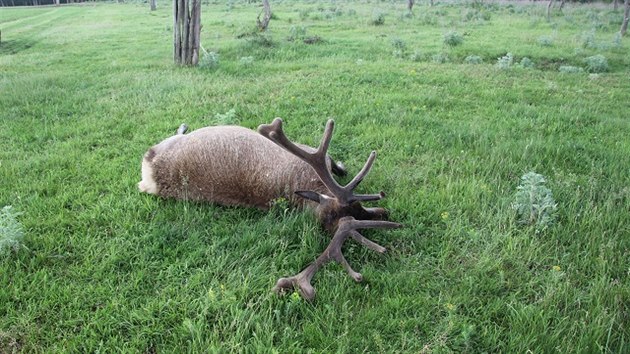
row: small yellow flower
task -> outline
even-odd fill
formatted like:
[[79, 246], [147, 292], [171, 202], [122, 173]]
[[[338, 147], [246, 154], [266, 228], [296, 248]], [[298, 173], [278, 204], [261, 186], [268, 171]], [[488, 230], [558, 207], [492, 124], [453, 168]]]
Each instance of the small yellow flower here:
[[451, 303], [447, 303], [445, 306], [449, 311], [453, 311], [455, 309], [455, 305], [454, 305]]
[[224, 291], [225, 289], [225, 287], [222, 283], [220, 286], [221, 291]]
[[557, 265], [555, 265], [552, 267], [552, 271], [553, 270], [557, 272], [561, 271], [561, 267]]
[[416, 74], [416, 70], [414, 69], [413, 68], [410, 72], [411, 75], [415, 75]]
[[301, 297], [300, 296], [298, 292], [293, 292], [291, 295], [291, 299], [294, 303], [295, 302], [299, 301]]
[[449, 213], [446, 211], [445, 211], [440, 214], [442, 215], [440, 215], [442, 220], [447, 220], [449, 217]]

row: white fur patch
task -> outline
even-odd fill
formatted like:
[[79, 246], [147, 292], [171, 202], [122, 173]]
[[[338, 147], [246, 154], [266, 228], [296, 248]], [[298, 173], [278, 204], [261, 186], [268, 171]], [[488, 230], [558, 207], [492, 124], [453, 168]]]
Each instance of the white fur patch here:
[[153, 169], [150, 163], [143, 159], [142, 166], [142, 180], [138, 183], [138, 187], [140, 191], [145, 192], [151, 194], [157, 194], [158, 190], [158, 186], [153, 177]]

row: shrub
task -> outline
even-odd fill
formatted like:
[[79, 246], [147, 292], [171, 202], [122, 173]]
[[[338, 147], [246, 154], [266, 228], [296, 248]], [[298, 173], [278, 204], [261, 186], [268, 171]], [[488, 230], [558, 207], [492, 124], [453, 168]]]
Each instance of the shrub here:
[[286, 39], [289, 41], [302, 40], [306, 38], [307, 32], [307, 27], [303, 26], [291, 26], [291, 27], [289, 31], [289, 37]]
[[394, 49], [393, 52], [393, 56], [397, 58], [403, 58], [407, 47], [405, 42], [401, 39], [399, 38], [395, 38], [393, 39], [392, 40], [392, 45]]
[[581, 38], [582, 47], [585, 48], [597, 48], [597, 44], [595, 38], [595, 32], [596, 31], [592, 30], [591, 31], [582, 33]]
[[517, 191], [515, 195], [515, 200], [512, 206], [516, 211], [519, 224], [526, 225], [535, 226], [537, 232], [544, 230], [553, 224], [555, 220], [557, 205], [553, 197], [551, 190], [545, 186], [546, 180], [543, 176], [534, 172], [528, 172], [521, 177], [521, 184], [517, 187]]
[[545, 47], [549, 47], [553, 46], [553, 40], [551, 37], [547, 36], [540, 36], [537, 41], [539, 45]]
[[411, 61], [416, 62], [422, 61], [424, 56], [423, 55], [421, 51], [417, 50], [415, 50], [413, 54], [411, 54], [409, 58]]
[[447, 54], [443, 53], [439, 53], [432, 56], [432, 61], [435, 63], [442, 64], [450, 61], [450, 59]]
[[6, 256], [10, 251], [16, 252], [21, 248], [24, 236], [21, 224], [18, 222], [17, 217], [21, 214], [14, 211], [12, 206], [4, 206], [0, 211], [0, 256]]
[[443, 41], [445, 45], [452, 47], [459, 45], [463, 42], [463, 36], [461, 35], [457, 32], [453, 31], [448, 31], [444, 36], [444, 37]]
[[584, 69], [580, 67], [572, 66], [566, 65], [568, 66], [560, 66], [559, 68], [559, 72], [564, 73], [579, 73], [584, 71]]
[[523, 57], [519, 64], [520, 66], [520, 67], [528, 69], [530, 68], [534, 68], [535, 65], [533, 61], [527, 57]]
[[513, 54], [508, 52], [505, 56], [498, 58], [497, 62], [497, 66], [498, 68], [506, 70], [511, 68], [513, 64]]
[[384, 24], [385, 22], [385, 13], [383, 12], [379, 9], [374, 9], [372, 13], [372, 17], [369, 23], [372, 25], [379, 26]]
[[202, 48], [203, 54], [201, 60], [199, 61], [199, 65], [201, 68], [210, 69], [214, 69], [218, 67], [219, 63], [219, 54], [213, 51], [206, 51], [206, 50]]
[[587, 71], [593, 73], [599, 73], [608, 71], [609, 67], [606, 57], [600, 54], [585, 58], [586, 68]]
[[475, 55], [468, 55], [464, 60], [465, 63], [470, 64], [479, 64], [483, 63], [483, 59], [479, 56]]
[[254, 61], [254, 57], [252, 56], [248, 56], [246, 57], [242, 57], [239, 59], [239, 63], [244, 66], [250, 66], [252, 65]]

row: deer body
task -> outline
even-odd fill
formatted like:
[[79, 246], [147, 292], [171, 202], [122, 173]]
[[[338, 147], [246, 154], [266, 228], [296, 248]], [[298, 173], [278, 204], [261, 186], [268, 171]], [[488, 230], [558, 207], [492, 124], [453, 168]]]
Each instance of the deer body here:
[[260, 125], [257, 132], [241, 127], [231, 126], [206, 127], [185, 135], [186, 128], [183, 124], [177, 134], [150, 148], [144, 156], [142, 164], [142, 180], [137, 184], [141, 191], [161, 196], [189, 200], [207, 201], [219, 204], [249, 206], [267, 209], [273, 200], [283, 197], [296, 206], [306, 206], [313, 210], [323, 225], [333, 236], [326, 250], [312, 263], [301, 272], [293, 276], [279, 279], [274, 289], [278, 294], [290, 289], [297, 289], [304, 298], [311, 301], [316, 293], [311, 284], [312, 277], [323, 265], [331, 261], [339, 262], [356, 282], [362, 281], [362, 275], [354, 271], [343, 256], [341, 248], [347, 238], [352, 238], [357, 242], [379, 253], [385, 253], [385, 248], [364, 237], [357, 230], [371, 228], [399, 228], [400, 224], [382, 220], [388, 213], [384, 208], [364, 208], [360, 203], [381, 200], [385, 193], [371, 194], [355, 194], [354, 191], [372, 167], [377, 152], [371, 153], [364, 166], [350, 182], [342, 187], [331, 174], [344, 175], [345, 171], [342, 165], [336, 164], [327, 154], [335, 122], [329, 120], [319, 147], [315, 149], [289, 140], [284, 133], [281, 119], [277, 118], [271, 123]]
[[326, 188], [311, 167], [306, 163], [258, 133], [247, 128], [235, 126], [218, 126], [202, 128], [187, 134], [177, 134], [152, 147], [144, 156], [142, 167], [142, 180], [138, 185], [141, 191], [165, 197], [172, 197], [178, 199], [206, 201], [228, 206], [236, 205], [267, 209], [272, 201], [282, 197], [287, 199], [291, 204], [301, 207], [308, 203], [311, 207], [316, 205], [296, 195], [296, 191], [310, 190], [326, 194]]

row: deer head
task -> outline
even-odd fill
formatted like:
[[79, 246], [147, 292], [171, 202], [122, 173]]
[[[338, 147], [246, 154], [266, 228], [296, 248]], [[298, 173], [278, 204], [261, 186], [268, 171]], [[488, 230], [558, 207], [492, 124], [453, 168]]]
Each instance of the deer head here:
[[281, 119], [277, 118], [270, 124], [260, 125], [258, 129], [259, 133], [304, 161], [312, 168], [329, 192], [324, 194], [313, 191], [295, 191], [297, 195], [318, 203], [316, 213], [325, 228], [334, 234], [332, 239], [325, 251], [312, 263], [301, 272], [294, 276], [279, 279], [274, 289], [279, 294], [286, 290], [296, 288], [304, 298], [310, 301], [315, 298], [315, 290], [311, 284], [311, 280], [315, 273], [326, 263], [333, 260], [339, 262], [353, 279], [358, 282], [362, 282], [363, 276], [352, 269], [342, 254], [341, 249], [346, 239], [350, 237], [361, 244], [379, 253], [384, 253], [386, 249], [361, 235], [358, 230], [372, 228], [400, 228], [402, 224], [381, 220], [387, 216], [387, 211], [382, 208], [364, 208], [360, 203], [370, 201], [378, 201], [386, 196], [383, 192], [375, 194], [355, 194], [354, 191], [371, 169], [376, 157], [376, 152], [372, 151], [365, 164], [358, 174], [346, 186], [341, 186], [333, 177], [327, 164], [327, 153], [332, 137], [334, 126], [333, 120], [328, 121], [320, 144], [315, 152], [307, 151], [289, 140], [283, 132]]

